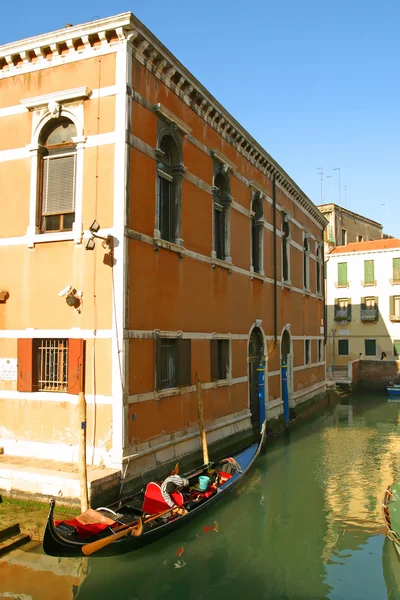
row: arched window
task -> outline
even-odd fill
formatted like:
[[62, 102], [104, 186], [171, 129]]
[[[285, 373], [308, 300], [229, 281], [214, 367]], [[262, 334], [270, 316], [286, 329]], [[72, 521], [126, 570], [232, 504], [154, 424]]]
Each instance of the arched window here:
[[260, 274], [263, 270], [263, 229], [264, 225], [263, 216], [262, 198], [260, 192], [257, 192], [254, 196], [251, 209], [251, 232], [252, 254], [252, 263], [253, 271]]
[[73, 139], [77, 134], [75, 126], [68, 118], [51, 119], [42, 130], [39, 140], [40, 147], [39, 176], [38, 224], [41, 232], [67, 231], [72, 230], [75, 219], [76, 173], [76, 148]]
[[303, 285], [304, 289], [309, 289], [309, 242], [308, 237], [305, 237], [303, 243]]
[[281, 230], [282, 238], [282, 278], [284, 282], [290, 282], [290, 230], [289, 217], [286, 213], [282, 213], [282, 226]]
[[181, 176], [180, 153], [176, 142], [172, 135], [164, 135], [161, 140], [158, 153], [159, 161], [157, 165], [158, 175], [158, 200], [157, 213], [158, 223], [157, 227], [163, 240], [174, 242], [180, 237], [177, 233], [177, 224], [180, 219], [180, 199], [178, 195], [181, 191]]
[[230, 205], [229, 182], [229, 176], [221, 169], [214, 177], [213, 195], [214, 205], [214, 250], [216, 257], [221, 260], [226, 260], [229, 256], [229, 209]]

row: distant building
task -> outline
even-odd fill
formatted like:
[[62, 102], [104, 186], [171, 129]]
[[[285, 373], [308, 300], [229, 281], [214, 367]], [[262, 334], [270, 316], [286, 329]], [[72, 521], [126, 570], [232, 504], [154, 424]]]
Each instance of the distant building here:
[[326, 362], [328, 368], [344, 366], [350, 361], [359, 358], [360, 354], [367, 359], [379, 359], [384, 351], [388, 359], [398, 358], [400, 354], [400, 240], [391, 238], [359, 243], [351, 243], [342, 247], [336, 247], [326, 258], [326, 279], [327, 331]]
[[363, 242], [381, 239], [383, 236], [382, 230], [383, 228], [381, 224], [335, 204], [331, 203], [317, 206], [321, 213], [325, 216], [329, 223], [325, 230], [324, 240], [326, 245], [326, 254], [334, 246], [343, 246], [355, 242]]

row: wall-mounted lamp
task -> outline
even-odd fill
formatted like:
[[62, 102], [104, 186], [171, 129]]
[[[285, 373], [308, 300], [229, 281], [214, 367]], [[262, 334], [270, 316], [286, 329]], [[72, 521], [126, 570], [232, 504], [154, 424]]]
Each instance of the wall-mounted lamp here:
[[78, 291], [70, 285], [68, 285], [62, 290], [58, 294], [59, 297], [65, 297], [66, 302], [68, 306], [73, 307], [76, 311], [80, 313], [82, 309], [82, 300], [83, 292], [79, 290]]
[[90, 233], [91, 231], [91, 236], [85, 246], [86, 250], [95, 250], [95, 238], [103, 240], [102, 246], [104, 248], [108, 247], [111, 252], [113, 245], [113, 236], [109, 235], [106, 237], [97, 235], [97, 233], [100, 229], [100, 225], [95, 219], [92, 224], [89, 228]]

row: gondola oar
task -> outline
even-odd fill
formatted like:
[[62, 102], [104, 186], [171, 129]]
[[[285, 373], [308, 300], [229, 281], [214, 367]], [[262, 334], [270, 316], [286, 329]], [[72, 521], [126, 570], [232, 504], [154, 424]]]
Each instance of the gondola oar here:
[[82, 547], [83, 554], [90, 555], [96, 552], [117, 540], [129, 534], [133, 535], [135, 537], [140, 536], [143, 530], [143, 526], [152, 521], [169, 513], [177, 511], [180, 507], [170, 508], [167, 510], [152, 516], [144, 519], [141, 517], [134, 522], [131, 526], [127, 525], [125, 529], [121, 530], [116, 533], [104, 538], [97, 540]]
[[202, 386], [200, 378], [198, 373], [196, 371], [196, 392], [197, 398], [198, 416], [199, 426], [201, 437], [202, 444], [203, 456], [204, 465], [209, 465], [209, 460], [207, 442], [204, 424], [203, 406], [202, 395]]

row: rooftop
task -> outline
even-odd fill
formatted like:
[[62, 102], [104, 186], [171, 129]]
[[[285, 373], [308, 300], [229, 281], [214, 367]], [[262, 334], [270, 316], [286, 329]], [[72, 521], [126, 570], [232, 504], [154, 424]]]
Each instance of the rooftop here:
[[339, 254], [355, 252], [367, 252], [383, 250], [398, 248], [400, 249], [400, 239], [392, 238], [388, 239], [384, 239], [362, 242], [358, 242], [350, 243], [345, 246], [338, 246], [333, 249], [329, 254]]
[[327, 204], [322, 204], [317, 206], [321, 213], [324, 214], [331, 211], [335, 210], [339, 212], [345, 213], [349, 216], [355, 218], [368, 222], [382, 229], [383, 227], [381, 224], [368, 218], [364, 216], [349, 210], [334, 203], [329, 203]]

